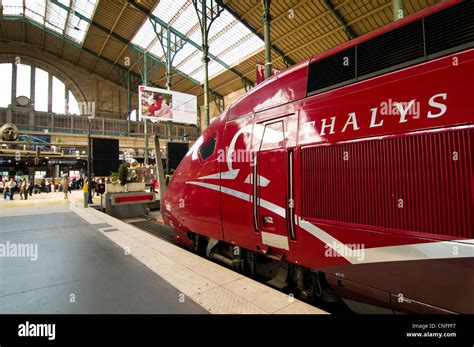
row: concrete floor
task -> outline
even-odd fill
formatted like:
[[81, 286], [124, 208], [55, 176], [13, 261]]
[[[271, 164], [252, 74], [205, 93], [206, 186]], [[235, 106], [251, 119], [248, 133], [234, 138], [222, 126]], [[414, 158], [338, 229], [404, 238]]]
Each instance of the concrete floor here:
[[41, 205], [25, 205], [14, 208], [6, 208], [7, 201], [2, 202], [0, 209], [0, 244], [28, 244], [37, 245], [37, 261], [24, 257], [0, 257], [0, 313], [176, 313], [209, 313], [189, 298], [182, 302], [183, 295], [159, 276], [107, 238], [97, 229], [109, 226], [100, 224], [91, 225], [72, 211], [67, 204]]
[[[0, 199], [0, 314], [5, 313], [73, 313], [159, 313], [266, 314], [327, 314], [327, 312], [302, 302], [287, 294], [278, 291], [172, 244], [165, 238], [144, 231], [92, 208], [83, 208], [82, 192], [76, 191], [65, 201], [61, 193], [55, 193], [36, 195], [26, 201], [17, 199], [12, 201]], [[7, 242], [11, 245], [32, 245], [38, 247], [37, 259], [33, 261], [28, 257], [5, 257], [1, 253]]]

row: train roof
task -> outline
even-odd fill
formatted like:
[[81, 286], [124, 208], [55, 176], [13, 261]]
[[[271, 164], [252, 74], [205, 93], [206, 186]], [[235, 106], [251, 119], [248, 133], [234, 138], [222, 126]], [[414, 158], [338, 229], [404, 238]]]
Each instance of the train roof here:
[[243, 115], [254, 113], [300, 99], [306, 97], [306, 90], [309, 60], [308, 59], [288, 68], [264, 81], [241, 97], [231, 105], [228, 111], [228, 120], [236, 119]]
[[371, 32], [347, 42], [343, 44], [288, 68], [266, 80], [245, 94], [228, 107], [227, 114], [228, 120], [232, 120], [248, 114], [258, 112], [284, 104], [292, 102], [307, 96], [308, 66], [313, 63], [340, 52], [400, 27], [404, 26], [421, 18], [461, 2], [461, 0], [451, 0], [438, 3], [395, 22], [391, 23]]

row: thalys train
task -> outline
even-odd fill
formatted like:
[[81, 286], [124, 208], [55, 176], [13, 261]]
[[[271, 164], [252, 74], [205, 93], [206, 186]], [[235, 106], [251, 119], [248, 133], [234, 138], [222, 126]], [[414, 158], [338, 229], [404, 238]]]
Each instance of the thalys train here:
[[261, 83], [232, 104], [209, 125], [182, 160], [166, 190], [162, 203], [163, 220], [172, 227], [176, 242], [235, 268], [266, 279], [274, 286], [291, 288], [306, 300], [343, 301], [357, 312], [454, 313], [474, 313], [473, 161], [474, 151], [474, 2], [445, 1], [346, 43], [337, 48], [291, 67]]

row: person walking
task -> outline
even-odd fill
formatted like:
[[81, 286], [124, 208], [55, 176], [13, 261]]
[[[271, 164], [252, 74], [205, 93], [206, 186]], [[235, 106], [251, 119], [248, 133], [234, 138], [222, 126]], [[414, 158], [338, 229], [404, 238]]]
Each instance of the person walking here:
[[22, 178], [20, 184], [20, 199], [23, 200], [27, 200], [28, 196], [28, 186], [27, 182], [25, 178]]
[[103, 178], [99, 179], [97, 189], [98, 194], [101, 196], [105, 193], [105, 184], [103, 179], [101, 179]]
[[68, 179], [66, 175], [64, 175], [62, 181], [62, 190], [64, 194], [64, 200], [67, 200], [68, 198], [69, 187], [69, 183]]
[[28, 187], [28, 192], [30, 197], [32, 196], [35, 184], [34, 183], [34, 179], [32, 178], [30, 178], [30, 181]]
[[89, 195], [88, 188], [88, 180], [87, 176], [84, 180], [83, 186], [84, 204], [84, 208], [87, 208], [88, 206]]
[[4, 195], [4, 199], [8, 199], [7, 198], [9, 195], [9, 183], [5, 178], [3, 186], [4, 188], [4, 192], [3, 190]]
[[10, 200], [13, 200], [13, 198], [17, 184], [13, 177], [10, 181], [9, 184], [9, 194]]

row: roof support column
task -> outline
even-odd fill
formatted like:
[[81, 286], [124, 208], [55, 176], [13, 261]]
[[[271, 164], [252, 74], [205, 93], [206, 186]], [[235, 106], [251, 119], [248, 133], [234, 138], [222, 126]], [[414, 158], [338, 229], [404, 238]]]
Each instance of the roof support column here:
[[11, 89], [12, 92], [11, 97], [11, 105], [12, 107], [16, 105], [16, 94], [17, 76], [17, 65], [15, 60], [15, 63], [12, 64], [12, 75], [11, 84], [12, 82]]
[[[144, 165], [147, 166], [148, 164], [148, 123], [146, 117], [144, 120], [143, 118], [144, 124], [144, 147], [145, 145], [144, 152]], [[146, 87], [148, 82], [147, 74], [148, 76], [147, 57], [147, 52], [144, 52], [143, 57], [144, 61], [143, 82]], [[140, 99], [139, 102], [141, 102]]]
[[[193, 0], [196, 12], [198, 16], [201, 28], [202, 36], [202, 58], [204, 73], [204, 105], [206, 126], [208, 126], [210, 122], [209, 95], [208, 65], [209, 59], [208, 34], [213, 21], [218, 17], [224, 8], [217, 4], [214, 4], [214, 0], [210, 0], [210, 10], [208, 14], [207, 1], [208, 0]], [[210, 16], [208, 19], [209, 14]]]
[[[173, 83], [172, 79], [173, 73], [173, 61], [176, 55], [182, 48], [186, 42], [176, 36], [176, 34], [172, 33], [171, 27], [168, 25], [165, 27], [159, 25], [155, 19], [149, 18], [154, 28], [155, 33], [157, 36], [161, 45], [162, 49], [165, 54], [166, 78], [166, 86], [168, 90], [171, 90]], [[167, 128], [168, 138], [171, 142], [172, 136], [172, 121], [167, 122]], [[166, 29], [166, 36], [163, 34]]]
[[394, 21], [404, 18], [403, 1], [404, 0], [392, 0], [392, 5], [393, 15]]
[[[132, 103], [131, 101], [133, 90], [136, 90], [140, 82], [139, 83], [136, 79], [135, 82], [131, 81], [132, 77], [134, 77], [133, 73], [129, 70], [125, 71], [122, 69], [115, 67], [115, 68], [120, 79], [120, 83], [125, 90], [126, 96], [126, 109], [127, 131], [127, 135], [130, 135], [131, 131], [131, 119]], [[120, 99], [121, 94], [120, 92], [119, 99]]]
[[48, 112], [52, 113], [52, 101], [53, 97], [52, 82], [52, 77], [53, 77], [51, 73], [49, 73], [48, 76]]
[[131, 114], [131, 99], [130, 80], [130, 71], [128, 71], [127, 74], [127, 86], [126, 90], [127, 94], [127, 135], [130, 136], [131, 130], [131, 118], [130, 120]]
[[[30, 87], [30, 100], [33, 105], [35, 105], [35, 84], [36, 78], [35, 74], [36, 70], [34, 66], [31, 66], [31, 70]], [[67, 91], [67, 88], [66, 89]]]
[[171, 42], [171, 33], [168, 25], [167, 31], [166, 42], [166, 53], [165, 51], [166, 57], [166, 75], [167, 83], [166, 85], [168, 90], [171, 90], [173, 84], [172, 79], [172, 71]]
[[205, 112], [206, 126], [210, 125], [210, 119], [209, 98], [209, 91], [208, 68], [209, 59], [208, 54], [208, 33], [206, 29], [207, 24], [207, 20], [206, 8], [205, 4], [206, 0], [203, 0], [202, 11], [202, 41], [203, 55], [202, 59], [204, 72], [204, 108]]
[[272, 74], [271, 59], [271, 49], [270, 26], [271, 19], [270, 10], [270, 6], [271, 0], [262, 0], [263, 10], [263, 14], [261, 18], [263, 25], [264, 32], [265, 54], [265, 77], [266, 79], [270, 78]]
[[65, 114], [68, 115], [69, 115], [69, 90], [66, 86], [65, 91], [65, 108], [64, 106], [65, 110]]
[[[171, 34], [169, 26], [168, 26], [167, 30], [166, 51], [166, 77], [167, 81], [166, 85], [168, 90], [171, 90], [173, 84], [172, 79], [172, 67], [171, 46]], [[167, 126], [168, 138], [170, 142], [172, 139], [172, 121], [168, 122], [167, 121]], [[167, 170], [169, 170], [169, 154], [167, 157]]]

